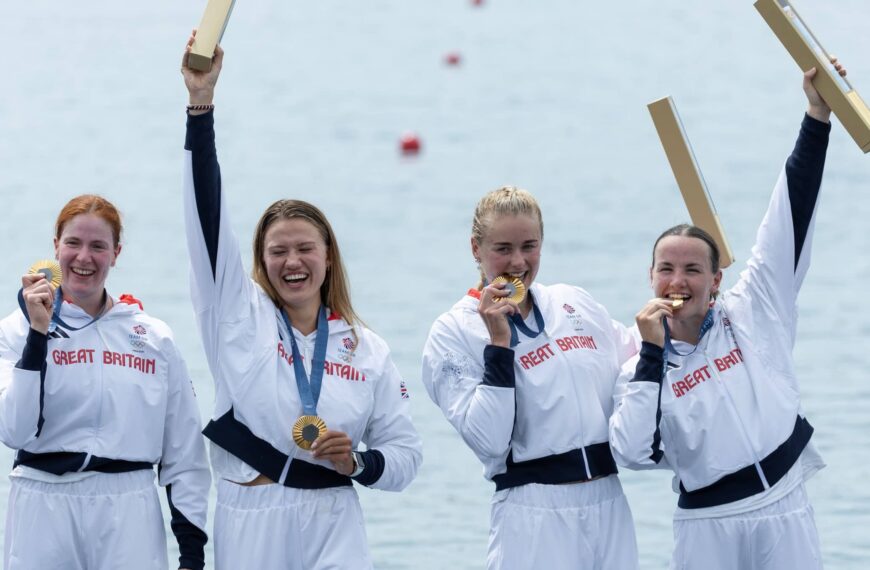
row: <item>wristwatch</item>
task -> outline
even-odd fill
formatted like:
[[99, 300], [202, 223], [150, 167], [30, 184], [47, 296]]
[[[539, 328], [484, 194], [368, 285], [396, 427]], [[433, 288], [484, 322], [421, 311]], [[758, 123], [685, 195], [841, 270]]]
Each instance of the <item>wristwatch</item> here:
[[363, 472], [365, 468], [365, 464], [362, 456], [359, 452], [353, 451], [352, 456], [354, 462], [355, 468], [350, 475], [351, 478], [359, 476]]

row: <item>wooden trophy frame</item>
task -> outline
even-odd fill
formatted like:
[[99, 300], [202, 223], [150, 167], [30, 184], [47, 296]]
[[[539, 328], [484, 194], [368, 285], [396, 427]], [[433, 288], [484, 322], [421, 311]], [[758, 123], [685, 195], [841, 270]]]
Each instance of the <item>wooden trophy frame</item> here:
[[754, 5], [774, 33], [801, 69], [805, 71], [813, 67], [818, 69], [812, 83], [847, 131], [864, 153], [870, 152], [870, 109], [848, 81], [838, 73], [830, 61], [830, 57], [788, 0], [757, 0]]
[[669, 96], [653, 102], [647, 106], [693, 223], [710, 234], [718, 245], [720, 253], [720, 267], [725, 268], [733, 263], [734, 257], [725, 235], [723, 228], [679, 116], [672, 98]]
[[230, 17], [235, 0], [209, 0], [196, 34], [194, 42], [189, 53], [188, 66], [193, 69], [205, 72], [210, 71], [212, 60], [216, 47], [221, 40]]

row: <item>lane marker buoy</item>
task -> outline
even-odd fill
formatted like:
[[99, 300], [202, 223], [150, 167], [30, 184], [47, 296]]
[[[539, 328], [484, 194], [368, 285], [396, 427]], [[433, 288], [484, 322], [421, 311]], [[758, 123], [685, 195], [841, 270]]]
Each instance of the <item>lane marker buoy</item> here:
[[421, 142], [419, 136], [410, 132], [403, 135], [400, 140], [400, 149], [402, 154], [409, 155], [419, 154], [421, 147]]

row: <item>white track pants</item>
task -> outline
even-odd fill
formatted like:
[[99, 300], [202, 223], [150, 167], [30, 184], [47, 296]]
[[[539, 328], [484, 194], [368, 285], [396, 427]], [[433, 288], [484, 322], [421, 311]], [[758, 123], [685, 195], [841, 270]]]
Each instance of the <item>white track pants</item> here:
[[580, 484], [556, 485], [530, 484], [497, 492], [492, 500], [491, 527], [487, 565], [489, 570], [634, 570], [638, 568], [638, 555], [632, 516], [618, 478], [614, 475]]
[[215, 517], [214, 537], [216, 570], [264, 569], [271, 570], [368, 570], [372, 568], [366, 537], [362, 512], [356, 491], [351, 487], [316, 490], [294, 489], [275, 484], [247, 487], [220, 479]]
[[4, 555], [4, 569], [12, 570], [165, 570], [167, 566], [166, 536], [153, 472], [144, 470], [127, 473], [95, 475], [73, 483], [47, 483], [16, 477], [12, 478], [7, 512]]
[[719, 518], [674, 520], [675, 546], [671, 564], [671, 570], [822, 570], [822, 565], [818, 535], [811, 506], [808, 500], [804, 486], [801, 485], [777, 502], [750, 512]]

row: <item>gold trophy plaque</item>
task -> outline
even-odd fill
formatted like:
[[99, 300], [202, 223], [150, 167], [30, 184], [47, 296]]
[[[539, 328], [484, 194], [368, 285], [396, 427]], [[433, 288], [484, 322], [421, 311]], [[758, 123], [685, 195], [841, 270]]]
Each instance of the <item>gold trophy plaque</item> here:
[[648, 109], [652, 118], [674, 175], [690, 215], [693, 224], [708, 232], [715, 239], [720, 251], [720, 267], [725, 268], [733, 263], [734, 257], [697, 162], [672, 98], [666, 97], [648, 104]]
[[840, 76], [830, 61], [830, 57], [796, 11], [788, 0], [757, 0], [754, 5], [774, 33], [801, 69], [805, 71], [813, 67], [817, 68], [817, 73], [812, 83], [847, 131], [864, 153], [870, 152], [870, 109], [846, 79]]
[[216, 46], [220, 42], [231, 14], [235, 0], [209, 0], [199, 26], [189, 54], [188, 64], [190, 68], [205, 72], [210, 70]]

